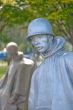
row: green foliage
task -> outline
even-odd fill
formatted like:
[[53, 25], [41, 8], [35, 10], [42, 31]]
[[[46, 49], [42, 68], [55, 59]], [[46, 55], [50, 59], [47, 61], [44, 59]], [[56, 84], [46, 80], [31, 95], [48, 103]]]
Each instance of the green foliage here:
[[8, 23], [6, 24], [17, 24], [15, 23], [19, 24], [24, 22], [28, 22], [32, 19], [36, 18], [37, 17], [43, 17], [54, 21], [63, 19], [66, 20], [68, 18], [69, 14], [73, 12], [73, 2], [70, 1], [72, 0], [68, 0], [66, 3], [66, 0], [56, 0], [58, 1], [54, 0], [50, 1], [51, 0], [38, 0], [40, 1], [32, 0], [16, 0], [16, 4], [14, 5], [7, 4], [3, 5], [3, 7], [0, 11], [0, 17]]
[[6, 25], [8, 26], [8, 25], [12, 26], [18, 24], [23, 24], [23, 23], [28, 25], [29, 22], [33, 19], [38, 17], [42, 17], [47, 19], [50, 20], [50, 21], [53, 25], [53, 29], [54, 31], [57, 35], [60, 34], [62, 35], [67, 39], [73, 44], [73, 37], [72, 39], [73, 34], [72, 31], [73, 27], [72, 23], [73, 25], [73, 19], [72, 21], [73, 13], [73, 0], [12, 0], [14, 1], [15, 1], [15, 3], [11, 1], [11, 3], [7, 1], [6, 3], [2, 2], [5, 4], [0, 3], [1, 8], [0, 9], [0, 20], [5, 22]]
[[6, 43], [10, 41], [10, 38], [2, 33], [0, 35], [0, 44], [2, 42]]
[[0, 69], [0, 78], [5, 74], [7, 69], [7, 65], [6, 62], [1, 62], [0, 60], [0, 66], [1, 64]]

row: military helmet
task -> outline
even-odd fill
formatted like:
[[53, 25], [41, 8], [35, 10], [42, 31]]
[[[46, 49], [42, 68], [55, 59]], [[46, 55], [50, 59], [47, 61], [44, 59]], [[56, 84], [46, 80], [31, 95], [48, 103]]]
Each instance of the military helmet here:
[[38, 18], [32, 21], [31, 22], [28, 27], [28, 38], [30, 38], [35, 35], [44, 34], [53, 35], [52, 28], [52, 27], [49, 21], [46, 20], [42, 18]]

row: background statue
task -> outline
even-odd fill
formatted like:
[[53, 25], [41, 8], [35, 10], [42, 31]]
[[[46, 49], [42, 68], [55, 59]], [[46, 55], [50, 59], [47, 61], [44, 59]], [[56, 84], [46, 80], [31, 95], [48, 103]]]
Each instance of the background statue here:
[[10, 62], [7, 72], [4, 77], [0, 80], [0, 110], [27, 110], [28, 105], [27, 101], [28, 103], [28, 96], [29, 92], [30, 78], [31, 78], [33, 69], [34, 63], [32, 60], [25, 58], [24, 59], [23, 53], [18, 51], [18, 45], [16, 43], [12, 42], [8, 43], [6, 47], [7, 55], [10, 60]]

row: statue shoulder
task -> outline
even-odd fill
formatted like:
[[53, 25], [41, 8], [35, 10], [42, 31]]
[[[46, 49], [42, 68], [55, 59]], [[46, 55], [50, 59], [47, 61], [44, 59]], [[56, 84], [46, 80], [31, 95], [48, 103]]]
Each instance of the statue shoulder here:
[[23, 61], [25, 65], [34, 65], [34, 61], [30, 59], [27, 58], [23, 58]]
[[64, 58], [67, 63], [73, 63], [73, 52], [65, 52], [63, 55]]

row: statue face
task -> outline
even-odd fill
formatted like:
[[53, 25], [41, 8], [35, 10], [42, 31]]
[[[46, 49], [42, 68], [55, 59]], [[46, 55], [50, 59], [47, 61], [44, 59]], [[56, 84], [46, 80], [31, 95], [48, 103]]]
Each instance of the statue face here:
[[31, 40], [32, 44], [36, 50], [40, 53], [43, 53], [47, 51], [50, 47], [51, 42], [48, 41], [52, 38], [50, 35], [36, 35], [34, 36], [33, 36]]
[[7, 51], [8, 57], [11, 58], [17, 53], [17, 48], [13, 46], [9, 47], [8, 46]]

